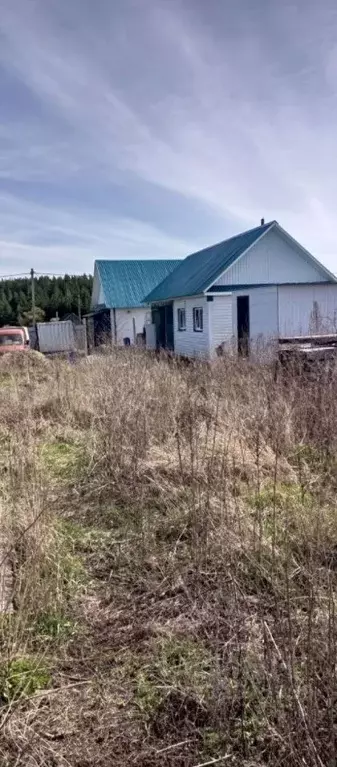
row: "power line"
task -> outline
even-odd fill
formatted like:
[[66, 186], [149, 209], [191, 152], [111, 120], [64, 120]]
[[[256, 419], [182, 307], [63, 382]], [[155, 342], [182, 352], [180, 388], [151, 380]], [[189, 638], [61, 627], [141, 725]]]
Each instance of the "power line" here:
[[[63, 273], [59, 273], [51, 272], [53, 273], [43, 272], [34, 271], [35, 276], [63, 277], [68, 276], [71, 278], [75, 277], [90, 276], [90, 274], [70, 274], [65, 272]], [[6, 274], [0, 275], [0, 280], [3, 280], [15, 278], [25, 277], [30, 278], [30, 271], [27, 272], [14, 274]]]
[[21, 277], [27, 277], [29, 276], [29, 272], [25, 272], [25, 273], [12, 274], [6, 275], [0, 275], [0, 279], [7, 279]]
[[[23, 272], [25, 273], [10, 274], [6, 274], [0, 275], [0, 280], [4, 280], [8, 279], [24, 277], [30, 277], [30, 272]], [[34, 270], [35, 275], [38, 276], [62, 277], [64, 277], [66, 273], [56, 273], [38, 272]], [[69, 275], [72, 276], [78, 276], [76, 275]]]
[[65, 273], [55, 273], [39, 272], [35, 272], [35, 275], [39, 276], [43, 276], [60, 277], [64, 277], [65, 275]]
[[91, 276], [90, 273], [78, 273], [72, 274], [68, 272], [61, 273], [57, 273], [53, 272], [54, 273], [41, 272], [35, 271], [35, 275], [42, 276], [58, 277], [62, 277], [69, 276], [70, 278], [87, 276]]

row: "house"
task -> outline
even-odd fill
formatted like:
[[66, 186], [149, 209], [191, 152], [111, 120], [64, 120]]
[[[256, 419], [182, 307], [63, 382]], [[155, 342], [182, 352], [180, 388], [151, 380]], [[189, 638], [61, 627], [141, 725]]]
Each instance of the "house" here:
[[285, 337], [337, 331], [337, 282], [334, 276], [275, 221], [265, 223], [262, 218], [261, 225], [189, 256], [184, 260], [159, 284], [145, 297], [152, 309], [152, 326], [155, 330], [157, 347], [166, 347], [181, 355], [211, 358], [226, 346], [246, 354], [257, 344], [272, 347], [271, 342]]
[[113, 343], [131, 345], [135, 344], [144, 334], [144, 327], [146, 322], [150, 317], [150, 307], [143, 303], [145, 296], [175, 268], [180, 261], [174, 260], [161, 260], [96, 260], [94, 268], [94, 276], [91, 305], [91, 311], [86, 317], [88, 346], [89, 351], [95, 346], [105, 343]]

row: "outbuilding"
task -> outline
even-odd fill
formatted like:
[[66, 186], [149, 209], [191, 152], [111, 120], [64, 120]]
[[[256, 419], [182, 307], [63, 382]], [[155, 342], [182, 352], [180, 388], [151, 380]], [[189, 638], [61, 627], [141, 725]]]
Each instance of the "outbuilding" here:
[[86, 317], [88, 347], [90, 351], [94, 347], [103, 344], [133, 345], [145, 341], [145, 326], [151, 319], [150, 307], [144, 302], [145, 296], [173, 270], [179, 264], [179, 260], [95, 260], [91, 307], [91, 311]]

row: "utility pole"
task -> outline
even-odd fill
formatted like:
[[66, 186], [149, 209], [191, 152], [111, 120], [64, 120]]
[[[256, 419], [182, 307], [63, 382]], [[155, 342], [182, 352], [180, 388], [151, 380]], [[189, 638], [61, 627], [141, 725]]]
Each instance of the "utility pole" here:
[[81, 310], [81, 296], [79, 291], [78, 296], [78, 315], [80, 322], [82, 321]]
[[36, 314], [35, 293], [35, 273], [33, 267], [30, 272], [31, 278], [31, 289], [32, 309], [32, 316], [33, 326], [37, 325], [36, 324]]

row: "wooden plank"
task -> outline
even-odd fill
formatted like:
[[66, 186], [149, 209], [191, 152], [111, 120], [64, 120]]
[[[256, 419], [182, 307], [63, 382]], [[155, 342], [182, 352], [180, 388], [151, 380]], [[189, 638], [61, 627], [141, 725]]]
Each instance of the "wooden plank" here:
[[279, 337], [279, 344], [283, 346], [285, 344], [289, 345], [304, 344], [310, 344], [316, 346], [325, 345], [323, 346], [337, 345], [337, 333], [335, 334], [321, 334], [319, 335], [315, 334], [304, 336], [299, 336]]

